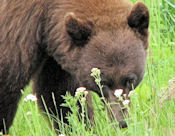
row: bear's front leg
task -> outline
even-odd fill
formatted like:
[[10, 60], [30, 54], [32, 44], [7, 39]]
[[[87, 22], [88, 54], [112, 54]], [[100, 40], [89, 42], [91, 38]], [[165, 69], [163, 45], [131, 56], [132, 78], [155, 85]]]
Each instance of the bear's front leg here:
[[[68, 108], [60, 106], [60, 104], [64, 103], [64, 99], [61, 96], [66, 94], [66, 91], [75, 90], [76, 86], [73, 82], [75, 80], [71, 80], [71, 75], [68, 74], [68, 73], [61, 69], [61, 68], [57, 63], [52, 57], [49, 57], [45, 62], [40, 70], [34, 78], [33, 80], [34, 82], [33, 84], [35, 93], [36, 93], [38, 100], [38, 105], [45, 111], [46, 111], [45, 107], [43, 103], [42, 96], [43, 98], [45, 103], [49, 112], [49, 113], [54, 114], [54, 116], [59, 118], [60, 120], [62, 115], [63, 119], [63, 120], [66, 124], [67, 122], [67, 120], [65, 118], [66, 114], [69, 110]], [[58, 125], [55, 121], [56, 128], [58, 128]], [[56, 105], [56, 107], [54, 103], [53, 98], [54, 97]], [[73, 92], [69, 92], [72, 94], [73, 96]]]
[[21, 96], [21, 94], [20, 90], [11, 91], [9, 87], [5, 89], [3, 89], [1, 88], [2, 86], [0, 85], [0, 127], [0, 131], [3, 131], [4, 135], [5, 133], [7, 134], [11, 125], [12, 125], [13, 120], [17, 109], [17, 105], [19, 100]]

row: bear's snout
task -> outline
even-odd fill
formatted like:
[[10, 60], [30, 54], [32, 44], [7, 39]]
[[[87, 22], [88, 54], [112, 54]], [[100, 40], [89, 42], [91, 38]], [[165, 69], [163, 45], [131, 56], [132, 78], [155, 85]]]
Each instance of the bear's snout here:
[[127, 124], [125, 120], [120, 120], [119, 123], [119, 127], [122, 128], [126, 128], [127, 126]]

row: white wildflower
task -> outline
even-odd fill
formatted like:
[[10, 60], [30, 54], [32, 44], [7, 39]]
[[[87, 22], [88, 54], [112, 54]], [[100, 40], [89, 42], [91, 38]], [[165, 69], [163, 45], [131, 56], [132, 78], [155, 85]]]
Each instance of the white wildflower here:
[[30, 101], [36, 101], [37, 99], [37, 97], [35, 95], [31, 94], [30, 94], [25, 98], [24, 99], [25, 102]]
[[125, 94], [123, 94], [123, 95], [125, 99], [127, 95]]
[[60, 134], [57, 136], [66, 136], [64, 134]]
[[123, 89], [116, 89], [114, 93], [114, 95], [118, 98], [120, 98], [123, 92]]
[[77, 96], [82, 93], [85, 92], [86, 88], [84, 87], [80, 87], [76, 89], [75, 96]]
[[123, 105], [128, 105], [130, 102], [130, 100], [125, 100], [121, 103], [123, 103]]
[[101, 75], [100, 69], [96, 68], [92, 68], [91, 71], [91, 76], [95, 77], [93, 78], [100, 76], [100, 73]]
[[85, 97], [88, 93], [88, 91], [84, 91]]
[[98, 71], [100, 70], [97, 68], [92, 68], [91, 71], [92, 73]]
[[25, 114], [28, 115], [32, 115], [32, 113], [33, 112], [29, 111]]
[[87, 89], [84, 87], [80, 87], [75, 90], [78, 92], [83, 92]]

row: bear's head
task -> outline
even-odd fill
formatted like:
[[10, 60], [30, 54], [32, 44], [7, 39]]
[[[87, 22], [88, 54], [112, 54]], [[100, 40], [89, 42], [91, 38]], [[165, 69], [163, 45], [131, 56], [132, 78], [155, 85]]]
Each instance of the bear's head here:
[[[65, 41], [68, 44], [63, 47], [60, 46], [59, 50], [60, 54], [57, 54], [55, 58], [62, 68], [74, 76], [79, 86], [83, 86], [90, 90], [94, 91], [101, 95], [100, 91], [98, 87], [94, 81], [94, 78], [90, 76], [91, 70], [93, 68], [99, 68], [101, 71], [101, 83], [103, 86], [103, 93], [106, 98], [109, 102], [116, 102], [118, 101], [114, 94], [116, 89], [123, 89], [123, 93], [127, 94], [140, 83], [143, 77], [145, 69], [145, 63], [148, 45], [148, 36], [149, 14], [147, 7], [141, 2], [138, 2], [132, 6], [122, 6], [115, 10], [115, 7], [107, 8], [109, 6], [99, 9], [95, 9], [94, 13], [91, 14], [90, 12], [86, 13], [86, 8], [82, 13], [70, 12], [65, 15], [64, 18], [65, 37], [67, 37]], [[111, 105], [114, 115], [119, 121], [123, 119], [122, 113], [118, 105]]]

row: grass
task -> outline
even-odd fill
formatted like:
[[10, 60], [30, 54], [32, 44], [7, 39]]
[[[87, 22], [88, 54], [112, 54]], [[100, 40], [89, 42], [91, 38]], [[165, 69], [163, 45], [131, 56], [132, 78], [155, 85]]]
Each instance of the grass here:
[[[150, 12], [150, 41], [149, 54], [147, 58], [147, 67], [144, 79], [137, 89], [137, 95], [132, 98], [132, 102], [131, 107], [129, 111], [130, 117], [125, 119], [128, 121], [128, 129], [121, 129], [114, 127], [116, 123], [111, 123], [108, 118], [103, 106], [98, 97], [94, 94], [94, 104], [96, 104], [95, 111], [95, 125], [91, 129], [83, 123], [76, 120], [78, 114], [75, 110], [73, 114], [69, 116], [72, 129], [66, 126], [61, 127], [60, 133], [67, 135], [76, 136], [83, 136], [81, 135], [90, 136], [133, 136], [175, 136], [175, 101], [171, 99], [161, 102], [161, 92], [165, 91], [173, 91], [170, 86], [174, 85], [167, 82], [175, 76], [175, 10], [175, 0], [143, 0], [149, 8]], [[24, 102], [23, 99], [32, 91], [29, 85], [25, 90], [23, 97], [20, 102], [16, 116], [13, 124], [10, 130], [10, 136], [54, 136], [58, 135], [50, 124], [48, 119], [41, 115], [41, 112], [38, 110], [36, 102]], [[68, 94], [65, 99], [72, 98]], [[72, 110], [76, 109], [75, 105]], [[166, 89], [162, 88], [166, 87]], [[132, 1], [135, 2], [136, 0]]]

